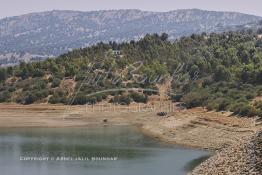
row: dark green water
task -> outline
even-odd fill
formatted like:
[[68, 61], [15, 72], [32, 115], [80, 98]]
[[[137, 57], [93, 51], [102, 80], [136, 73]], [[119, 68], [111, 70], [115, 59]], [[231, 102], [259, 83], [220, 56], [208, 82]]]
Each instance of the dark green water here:
[[[130, 127], [100, 127], [78, 128], [45, 128], [7, 129], [0, 129], [0, 174], [7, 175], [57, 175], [61, 174], [66, 175], [142, 175], [176, 175], [185, 174], [195, 166], [206, 159], [209, 153], [203, 151], [188, 149], [161, 144], [141, 134], [136, 128]], [[91, 160], [93, 157], [101, 157], [112, 158], [116, 156], [117, 160]], [[42, 158], [47, 158], [50, 160], [24, 160], [29, 157]], [[68, 160], [56, 160], [64, 156]], [[77, 157], [79, 157], [90, 160], [76, 160]]]

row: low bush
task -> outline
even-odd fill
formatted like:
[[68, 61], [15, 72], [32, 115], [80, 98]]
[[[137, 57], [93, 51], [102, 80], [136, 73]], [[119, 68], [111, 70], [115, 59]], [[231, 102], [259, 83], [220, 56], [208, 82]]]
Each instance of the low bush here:
[[130, 95], [131, 99], [132, 98], [134, 102], [139, 103], [147, 103], [148, 99], [148, 96], [146, 95], [135, 92], [131, 92]]
[[123, 105], [129, 105], [131, 102], [131, 100], [129, 96], [123, 95], [116, 95], [118, 96], [114, 96], [113, 100], [112, 98], [110, 102], [113, 103], [115, 103]]

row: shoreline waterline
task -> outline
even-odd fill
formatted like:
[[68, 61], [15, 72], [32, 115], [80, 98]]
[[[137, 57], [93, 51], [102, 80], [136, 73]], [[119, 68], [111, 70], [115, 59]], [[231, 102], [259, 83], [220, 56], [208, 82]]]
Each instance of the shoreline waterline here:
[[[157, 174], [161, 171], [174, 172], [179, 175], [185, 174], [191, 170], [192, 166], [195, 167], [195, 163], [202, 163], [202, 158], [210, 154], [210, 152], [184, 148], [177, 146], [158, 142], [142, 134], [137, 127], [131, 126], [112, 126], [106, 127], [101, 126], [93, 127], [54, 128], [4, 128], [0, 129], [0, 145], [13, 145], [8, 150], [4, 149], [0, 149], [2, 171], [8, 173], [13, 173], [18, 172], [18, 169], [31, 169], [33, 173], [43, 166], [50, 168], [46, 171], [52, 174], [61, 170], [61, 166], [69, 172], [76, 172], [76, 174], [81, 174], [85, 171], [92, 172], [93, 175], [105, 173], [110, 174], [115, 174], [120, 171], [129, 174], [134, 172], [146, 174]], [[12, 169], [4, 168], [7, 162]], [[80, 170], [73, 169], [77, 165]], [[116, 157], [116, 159], [111, 158]]]
[[182, 111], [171, 112], [165, 117], [160, 117], [156, 115], [156, 112], [143, 112], [139, 113], [131, 112], [127, 112], [124, 107], [118, 111], [113, 110], [109, 112], [100, 112], [88, 111], [84, 106], [70, 106], [70, 110], [67, 111], [65, 119], [63, 116], [67, 107], [68, 106], [58, 105], [31, 105], [27, 106], [12, 104], [1, 104], [0, 107], [1, 111], [0, 116], [0, 128], [76, 128], [87, 127], [85, 128], [120, 126], [126, 127], [135, 126], [140, 132], [158, 142], [180, 146], [186, 148], [197, 150], [207, 150], [212, 152], [212, 155], [215, 155], [225, 148], [232, 146], [242, 140], [243, 138], [250, 137], [262, 126], [258, 124], [251, 118], [240, 118], [216, 112], [206, 112], [199, 108]]

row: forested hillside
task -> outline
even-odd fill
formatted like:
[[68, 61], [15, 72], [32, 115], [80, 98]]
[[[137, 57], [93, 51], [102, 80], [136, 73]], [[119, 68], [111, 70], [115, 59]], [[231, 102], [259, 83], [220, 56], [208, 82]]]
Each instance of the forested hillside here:
[[[262, 94], [262, 29], [255, 31], [230, 32], [221, 34], [209, 34], [193, 35], [189, 37], [184, 37], [174, 42], [169, 42], [167, 34], [157, 35], [147, 35], [139, 41], [131, 41], [127, 43], [118, 44], [114, 42], [107, 43], [102, 43], [86, 48], [72, 51], [67, 54], [62, 55], [55, 59], [50, 59], [40, 62], [35, 62], [27, 64], [21, 62], [19, 66], [4, 68], [0, 69], [0, 102], [14, 102], [24, 104], [47, 102], [52, 103], [77, 104], [96, 103], [103, 100], [113, 103], [123, 103], [128, 104], [133, 101], [146, 103], [150, 95], [157, 94], [157, 84], [165, 83], [165, 81], [172, 81], [172, 87], [169, 93], [171, 100], [183, 102], [189, 108], [199, 106], [205, 106], [210, 110], [216, 110], [220, 111], [227, 110], [232, 111], [239, 115], [252, 116], [258, 115], [262, 117], [262, 102], [253, 100], [259, 98]], [[115, 90], [120, 88], [126, 89], [131, 88], [135, 88], [150, 89], [147, 91], [135, 91]], [[96, 92], [102, 92], [93, 95], [89, 95]]]

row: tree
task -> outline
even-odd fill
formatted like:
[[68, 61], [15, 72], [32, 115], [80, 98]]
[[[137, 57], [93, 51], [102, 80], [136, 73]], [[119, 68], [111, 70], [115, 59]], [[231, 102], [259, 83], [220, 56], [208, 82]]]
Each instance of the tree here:
[[[262, 28], [260, 28], [257, 30], [257, 34], [262, 34]], [[261, 22], [262, 22], [262, 21], [261, 20]]]
[[34, 95], [36, 94], [30, 93], [28, 93], [25, 98], [24, 103], [25, 104], [30, 104], [34, 103], [37, 99], [38, 98]]
[[59, 78], [54, 78], [52, 82], [52, 83], [51, 87], [54, 88], [59, 86], [61, 81]]
[[39, 68], [35, 68], [37, 69], [33, 70], [33, 77], [42, 77], [44, 74], [44, 70], [43, 70]]
[[161, 37], [160, 37], [162, 41], [167, 41], [167, 40], [169, 36], [167, 33], [162, 33]]
[[193, 65], [190, 70], [189, 74], [191, 78], [194, 78], [196, 74], [197, 75], [199, 73], [199, 69], [197, 65]]
[[224, 65], [221, 65], [217, 66], [213, 77], [215, 81], [227, 81], [229, 80], [231, 76], [230, 71], [223, 66]]
[[7, 91], [3, 91], [5, 92], [1, 92], [0, 95], [0, 103], [5, 102], [7, 102], [10, 97], [10, 93]]
[[7, 77], [7, 74], [6, 69], [1, 68], [0, 71], [0, 82], [3, 81], [5, 81]]

